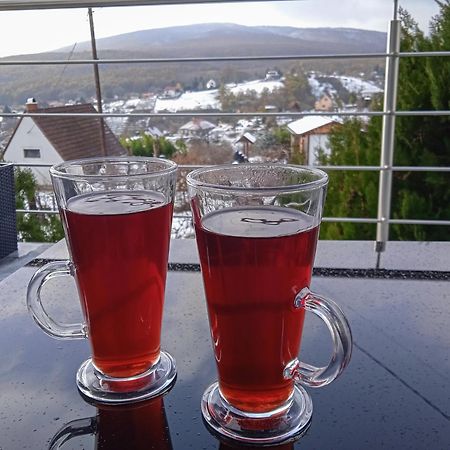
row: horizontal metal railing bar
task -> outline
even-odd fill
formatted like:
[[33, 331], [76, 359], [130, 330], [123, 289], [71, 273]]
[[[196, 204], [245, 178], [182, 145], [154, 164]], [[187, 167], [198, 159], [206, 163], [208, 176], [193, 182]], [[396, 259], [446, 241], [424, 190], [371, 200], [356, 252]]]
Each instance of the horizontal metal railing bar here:
[[[348, 223], [358, 223], [375, 224], [381, 222], [387, 222], [391, 224], [420, 225], [446, 226], [450, 226], [450, 220], [439, 220], [405, 219], [393, 219], [385, 220], [373, 218], [352, 218], [330, 217], [323, 217], [322, 222], [330, 222], [337, 223], [335, 222]], [[24, 214], [59, 214], [59, 210], [35, 210], [17, 209], [15, 213]], [[173, 218], [191, 220], [191, 215], [180, 215], [174, 214]]]
[[0, 60], [0, 66], [38, 65], [83, 65], [94, 64], [98, 65], [105, 64], [127, 64], [170, 63], [206, 62], [255, 61], [268, 61], [273, 60], [277, 61], [288, 60], [303, 60], [326, 59], [351, 59], [374, 58], [382, 58], [390, 55], [383, 53], [375, 53], [371, 54], [338, 54], [334, 55], [330, 54], [322, 55], [283, 55], [245, 56], [207, 57], [189, 57], [167, 58], [121, 58], [116, 59], [112, 58], [98, 59], [73, 59], [69, 60], [65, 59], [43, 60]]
[[[442, 166], [394, 166], [390, 167], [370, 166], [344, 165], [335, 166], [327, 165], [314, 165], [313, 167], [323, 170], [340, 171], [374, 171], [391, 170], [395, 172], [407, 171], [410, 172], [450, 172], [450, 167]], [[17, 163], [13, 163], [14, 166], [21, 167], [50, 168], [53, 164], [39, 164]], [[193, 170], [210, 166], [211, 165], [179, 165], [179, 170]]]
[[450, 167], [442, 166], [443, 167], [435, 166], [394, 166], [390, 167], [386, 166], [385, 167], [379, 166], [359, 166], [341, 165], [337, 166], [321, 165], [316, 165], [312, 167], [314, 167], [322, 170], [341, 171], [380, 171], [391, 170], [395, 172], [407, 171], [408, 172], [450, 172]]
[[18, 163], [14, 162], [13, 165], [19, 167], [24, 167], [43, 168], [49, 168], [53, 166], [53, 164], [48, 164], [30, 163], [32, 164], [24, 163]]
[[[39, 9], [56, 9], [75, 8], [98, 7], [136, 6], [183, 4], [221, 3], [237, 3], [244, 0], [81, 0], [76, 1], [70, 0], [20, 0], [0, 0], [0, 11]], [[271, 1], [273, 0], [245, 0], [247, 2], [254, 2]]]
[[178, 112], [174, 113], [166, 112], [150, 113], [152, 112], [130, 113], [42, 113], [0, 113], [0, 117], [14, 118], [27, 117], [84, 117], [88, 118], [113, 117], [134, 117], [138, 118], [143, 117], [283, 117], [325, 116], [332, 117], [344, 117], [361, 116], [365, 117], [372, 116], [385, 116], [389, 115], [404, 116], [450, 116], [450, 110], [435, 111], [433, 110], [421, 111], [416, 111], [360, 111], [320, 112], [244, 112], [238, 113], [216, 112]]
[[124, 58], [76, 59], [70, 60], [64, 59], [42, 60], [0, 60], [0, 66], [40, 65], [83, 65], [94, 64], [98, 65], [105, 64], [131, 64], [178, 63], [201, 62], [227, 62], [234, 61], [238, 62], [245, 61], [272, 61], [295, 60], [314, 60], [345, 59], [384, 58], [393, 56], [404, 57], [446, 57], [450, 56], [450, 51], [435, 51], [433, 52], [409, 52], [394, 54], [390, 53], [326, 54], [321, 55], [317, 54], [309, 55], [274, 55], [252, 56], [196, 57], [152, 58]]
[[450, 220], [442, 220], [412, 219], [390, 219], [387, 221], [391, 224], [395, 224], [416, 225], [429, 225], [446, 226], [450, 226]]
[[29, 209], [31, 210], [23, 209], [18, 209], [17, 208], [16, 213], [21, 214], [59, 214], [59, 211], [57, 210], [39, 210]]

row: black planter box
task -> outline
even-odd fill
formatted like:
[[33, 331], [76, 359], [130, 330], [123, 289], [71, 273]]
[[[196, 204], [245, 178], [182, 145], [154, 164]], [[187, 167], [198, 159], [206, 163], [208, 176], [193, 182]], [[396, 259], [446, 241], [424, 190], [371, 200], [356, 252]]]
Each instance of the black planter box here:
[[17, 250], [17, 230], [16, 211], [15, 198], [14, 175], [14, 166], [11, 164], [0, 164], [0, 259]]

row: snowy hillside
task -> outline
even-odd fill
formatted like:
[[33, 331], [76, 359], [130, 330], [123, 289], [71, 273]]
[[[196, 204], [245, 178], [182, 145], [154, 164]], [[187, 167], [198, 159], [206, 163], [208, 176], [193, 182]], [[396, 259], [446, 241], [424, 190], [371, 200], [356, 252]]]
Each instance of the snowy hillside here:
[[[173, 112], [178, 112], [188, 110], [192, 110], [221, 109], [221, 105], [218, 96], [219, 92], [218, 89], [182, 93], [180, 97], [172, 99], [162, 99], [158, 98], [154, 107], [154, 112], [160, 112], [164, 111]], [[254, 80], [249, 82], [228, 84], [226, 87], [235, 95], [249, 91], [253, 91], [260, 95], [266, 89], [271, 92], [276, 89], [283, 87], [283, 83], [279, 81]]]

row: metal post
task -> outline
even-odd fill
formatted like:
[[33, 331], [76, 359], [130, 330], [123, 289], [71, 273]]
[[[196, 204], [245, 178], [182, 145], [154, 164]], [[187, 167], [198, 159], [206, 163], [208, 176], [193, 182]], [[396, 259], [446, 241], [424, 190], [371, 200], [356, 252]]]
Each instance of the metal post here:
[[[93, 64], [94, 72], [95, 85], [96, 91], [97, 105], [97, 109], [99, 113], [103, 113], [101, 92], [99, 71], [97, 62]], [[88, 8], [88, 12], [91, 38], [92, 56], [94, 60], [98, 60], [96, 45], [96, 41], [94, 27], [93, 15], [92, 8]], [[102, 155], [106, 157], [107, 151], [105, 137], [104, 121], [103, 117], [100, 117], [100, 142]]]
[[380, 262], [381, 252], [385, 251], [386, 246], [389, 236], [389, 221], [391, 204], [392, 186], [392, 172], [394, 149], [395, 123], [395, 118], [399, 65], [399, 60], [401, 24], [399, 20], [393, 19], [390, 23], [387, 48], [386, 70], [384, 98], [384, 112], [388, 113], [383, 118], [380, 166], [385, 170], [380, 170], [379, 183], [378, 206], [377, 218], [379, 221], [377, 225], [375, 251], [378, 253], [377, 258], [377, 268], [379, 268]]

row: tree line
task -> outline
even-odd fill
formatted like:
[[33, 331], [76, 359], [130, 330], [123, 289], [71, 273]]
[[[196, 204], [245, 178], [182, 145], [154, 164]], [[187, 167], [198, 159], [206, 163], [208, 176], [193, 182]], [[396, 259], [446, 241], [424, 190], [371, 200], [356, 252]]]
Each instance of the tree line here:
[[[397, 116], [394, 149], [394, 166], [450, 166], [450, 115], [438, 116]], [[398, 110], [421, 111], [450, 110], [450, 59], [446, 57], [402, 57], [400, 61], [397, 106]], [[450, 218], [449, 173], [403, 171], [393, 173], [391, 218], [446, 220]], [[380, 162], [381, 134], [382, 118], [373, 116], [366, 123], [357, 118], [345, 121], [341, 126], [335, 127], [330, 136], [330, 154], [322, 155], [321, 163], [333, 165], [367, 165], [378, 166]], [[378, 172], [344, 171], [331, 171], [324, 215], [335, 217], [358, 217], [375, 218], [377, 213]], [[401, 22], [401, 52], [449, 51], [450, 45], [450, 0], [438, 1], [439, 13], [431, 20], [429, 36], [425, 35], [416, 22], [406, 10], [400, 9], [399, 15]], [[448, 228], [437, 226], [392, 224], [390, 228], [390, 240], [419, 240], [428, 241], [449, 239]], [[375, 225], [347, 223], [326, 223], [322, 225], [321, 237], [327, 239], [375, 239]], [[382, 105], [376, 104], [373, 109], [380, 109]]]

